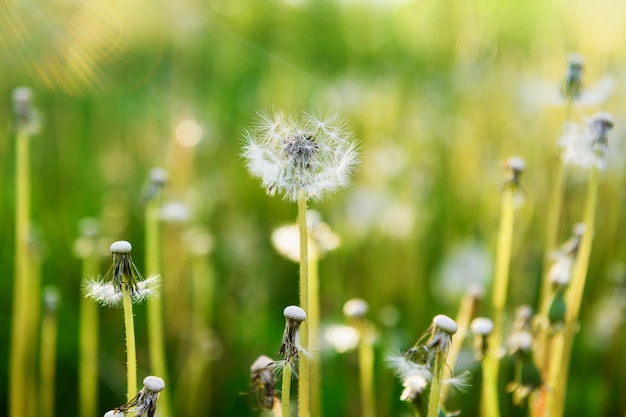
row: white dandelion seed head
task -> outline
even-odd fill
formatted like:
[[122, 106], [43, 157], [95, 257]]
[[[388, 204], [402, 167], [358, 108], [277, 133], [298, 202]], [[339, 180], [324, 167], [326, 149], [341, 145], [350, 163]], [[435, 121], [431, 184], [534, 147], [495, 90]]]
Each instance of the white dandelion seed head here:
[[359, 342], [359, 332], [354, 327], [345, 325], [333, 325], [328, 327], [323, 331], [324, 340], [338, 352], [343, 353], [356, 348]]
[[521, 173], [525, 170], [526, 164], [523, 158], [522, 158], [518, 156], [513, 156], [509, 158], [508, 158], [506, 162], [506, 167], [512, 171], [516, 174], [520, 174]]
[[13, 90], [11, 96], [13, 103], [18, 104], [27, 104], [31, 102], [33, 98], [33, 92], [31, 88], [22, 86], [23, 87], [18, 87]]
[[613, 126], [614, 122], [612, 116], [605, 112], [600, 112], [590, 119], [586, 119], [585, 126], [573, 123], [566, 123], [564, 126], [564, 131], [558, 142], [559, 147], [562, 149], [562, 157], [565, 163], [570, 164], [583, 168], [589, 168], [594, 166], [601, 170], [606, 169], [609, 148], [608, 147], [608, 132]]
[[351, 175], [358, 161], [357, 145], [352, 133], [346, 129], [345, 123], [335, 115], [323, 118], [312, 112], [305, 112], [300, 119], [277, 110], [271, 114], [267, 111], [258, 113], [257, 121], [252, 129], [244, 131], [245, 144], [242, 155], [246, 160], [247, 168], [252, 176], [260, 178], [269, 195], [280, 193], [288, 200], [296, 201], [302, 191], [310, 199], [319, 200], [325, 196], [349, 184]]
[[151, 182], [160, 185], [164, 185], [168, 179], [168, 175], [167, 171], [163, 168], [159, 167], [154, 167], [156, 168], [152, 168], [149, 172], [149, 178]]
[[354, 298], [349, 300], [344, 304], [343, 308], [343, 312], [346, 317], [351, 318], [360, 318], [364, 317], [367, 313], [369, 309], [368, 303], [364, 300], [360, 298]]
[[487, 336], [492, 332], [493, 328], [493, 322], [491, 319], [484, 317], [477, 317], [471, 322], [470, 327], [472, 332], [477, 335], [483, 336]]
[[520, 351], [527, 352], [531, 350], [533, 340], [530, 332], [526, 331], [519, 331], [511, 335], [509, 341], [510, 346], [513, 351]]
[[165, 388], [165, 383], [163, 379], [159, 377], [155, 376], [148, 376], [144, 378], [143, 382], [144, 388], [154, 393], [157, 393], [161, 391]]
[[289, 306], [284, 309], [283, 313], [286, 319], [295, 320], [293, 321], [301, 322], [305, 320], [306, 319], [306, 315], [305, 311], [301, 308], [297, 306], [291, 305], [293, 306]]
[[125, 241], [115, 241], [117, 242], [113, 242], [110, 246], [110, 249], [111, 253], [115, 253], [119, 254], [124, 253], [130, 253], [132, 249], [132, 245], [129, 242]]
[[457, 325], [455, 321], [451, 318], [442, 314], [438, 314], [433, 319], [433, 325], [437, 328], [450, 335], [454, 335], [457, 331]]
[[119, 411], [119, 412], [115, 410], [111, 410], [107, 412], [106, 412], [103, 417], [109, 417], [122, 416], [124, 415], [123, 412]]

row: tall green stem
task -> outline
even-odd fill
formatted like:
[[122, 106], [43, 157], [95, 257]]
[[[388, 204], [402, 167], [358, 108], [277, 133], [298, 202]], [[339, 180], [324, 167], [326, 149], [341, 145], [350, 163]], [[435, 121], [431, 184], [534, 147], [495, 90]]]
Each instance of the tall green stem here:
[[15, 235], [15, 249], [14, 300], [12, 318], [12, 325], [10, 343], [10, 352], [9, 413], [10, 417], [26, 417], [27, 402], [26, 393], [28, 370], [29, 335], [31, 334], [29, 326], [29, 304], [33, 302], [29, 296], [30, 282], [31, 278], [29, 269], [30, 261], [29, 253], [30, 189], [29, 135], [21, 128], [16, 135], [16, 174]]
[[429, 396], [428, 412], [427, 417], [438, 417], [439, 413], [439, 407], [441, 395], [442, 380], [446, 357], [447, 352], [443, 349], [437, 348], [437, 350], [433, 367], [432, 379]]
[[[98, 362], [98, 333], [99, 325], [97, 304], [86, 297], [82, 297], [80, 304], [79, 341], [80, 346], [79, 361], [80, 359], [79, 374], [79, 408], [81, 417], [90, 417], [96, 415], [97, 405], [97, 384]], [[89, 254], [82, 260], [82, 277], [94, 277], [98, 275], [98, 255], [95, 247], [96, 243], [92, 242], [94, 246]]]
[[[298, 200], [298, 220], [300, 240], [300, 307], [309, 315], [309, 304], [308, 253], [308, 230], [306, 214], [307, 200], [305, 192], [301, 190]], [[309, 417], [310, 408], [309, 399], [310, 389], [309, 361], [304, 354], [299, 354], [299, 367], [298, 402], [299, 416], [304, 417]], [[300, 341], [304, 351], [308, 350], [309, 344], [309, 332], [306, 326], [302, 326], [300, 330]]]
[[598, 177], [598, 169], [594, 166], [592, 168], [588, 184], [587, 197], [583, 218], [585, 229], [574, 265], [572, 279], [567, 300], [567, 309], [566, 324], [562, 334], [558, 337], [551, 355], [551, 362], [549, 382], [551, 389], [548, 395], [548, 411], [550, 417], [559, 417], [563, 416], [569, 367], [574, 337], [576, 331], [586, 280], [591, 251], [595, 220], [595, 211], [597, 199]]
[[[309, 308], [307, 312], [307, 320], [309, 336], [309, 348], [315, 350], [319, 349], [319, 336], [320, 332], [319, 327], [320, 318], [319, 281], [319, 259], [318, 250], [315, 244], [310, 244], [309, 248], [309, 271], [308, 280]], [[311, 417], [321, 417], [321, 396], [320, 389], [321, 373], [319, 361], [309, 361], [310, 387], [310, 412]]]
[[282, 416], [286, 417], [290, 417], [290, 400], [291, 378], [291, 373], [292, 373], [290, 361], [286, 361], [283, 371], [282, 386]]
[[124, 318], [125, 322], [126, 343], [127, 359], [127, 401], [129, 402], [137, 393], [137, 383], [136, 352], [135, 341], [134, 322], [131, 297], [127, 284], [122, 285]]
[[39, 416], [44, 417], [54, 417], [54, 392], [55, 370], [56, 347], [58, 326], [57, 325], [57, 315], [56, 311], [46, 311], [43, 317], [41, 335], [40, 370], [41, 380], [40, 401]]
[[[148, 341], [149, 345], [150, 361], [153, 375], [158, 375], [168, 382], [168, 376], [166, 363], [163, 330], [163, 314], [162, 297], [151, 297], [147, 303]], [[159, 216], [160, 198], [156, 196], [147, 201], [145, 212], [146, 268], [147, 276], [158, 276], [160, 273], [160, 255], [161, 241]], [[168, 417], [171, 415], [169, 391], [164, 390], [159, 397], [159, 414], [163, 417]]]
[[364, 417], [375, 417], [376, 413], [374, 400], [375, 396], [374, 387], [374, 354], [370, 324], [361, 318], [359, 325], [359, 341], [358, 352], [361, 399], [361, 415]]
[[492, 303], [494, 328], [489, 340], [489, 350], [483, 366], [487, 368], [487, 374], [483, 376], [488, 379], [486, 383], [490, 384], [490, 388], [483, 394], [489, 397], [483, 397], [493, 413], [491, 417], [499, 417], [498, 381], [500, 354], [499, 354], [503, 338], [504, 312], [507, 298], [514, 219], [514, 197], [515, 189], [513, 184], [508, 184], [502, 192], [502, 203], [497, 248], [493, 294]]

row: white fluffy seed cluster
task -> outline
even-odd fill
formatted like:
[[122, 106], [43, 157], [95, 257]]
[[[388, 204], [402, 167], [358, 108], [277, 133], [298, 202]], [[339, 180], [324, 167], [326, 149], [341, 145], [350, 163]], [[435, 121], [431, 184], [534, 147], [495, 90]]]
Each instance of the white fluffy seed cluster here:
[[112, 243], [110, 247], [111, 254], [112, 253], [127, 253], [131, 252], [132, 248], [132, 246], [129, 242], [125, 241], [117, 241], [113, 243]]
[[251, 373], [254, 373], [267, 369], [273, 365], [274, 361], [274, 360], [265, 355], [261, 355], [255, 360], [251, 366], [250, 371], [251, 369]]
[[144, 388], [152, 392], [157, 393], [161, 391], [165, 388], [165, 384], [163, 379], [159, 377], [155, 376], [148, 376], [144, 378], [143, 382]]
[[283, 313], [286, 319], [289, 319], [300, 322], [304, 321], [306, 319], [306, 315], [305, 311], [301, 308], [297, 306], [289, 306], [284, 309]]
[[519, 173], [523, 172], [526, 166], [525, 162], [522, 158], [517, 156], [513, 156], [508, 159], [506, 163], [507, 167], [513, 171], [517, 173]]
[[455, 321], [449, 317], [440, 313], [433, 318], [433, 325], [437, 328], [450, 335], [454, 335], [457, 331], [457, 325]]
[[343, 307], [343, 311], [345, 316], [351, 318], [359, 318], [364, 317], [367, 313], [369, 308], [368, 304], [365, 300], [358, 298], [354, 298], [349, 300], [345, 303]]

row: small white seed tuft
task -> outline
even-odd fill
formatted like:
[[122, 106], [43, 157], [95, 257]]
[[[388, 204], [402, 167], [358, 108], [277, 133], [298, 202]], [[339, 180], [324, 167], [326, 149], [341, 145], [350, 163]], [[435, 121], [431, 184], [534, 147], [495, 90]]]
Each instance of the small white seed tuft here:
[[491, 319], [484, 317], [477, 317], [472, 321], [470, 326], [473, 333], [478, 335], [485, 336], [489, 335], [493, 329], [493, 322]]
[[600, 123], [610, 128], [614, 127], [614, 117], [609, 113], [604, 111], [600, 111], [595, 114], [592, 118], [593, 122], [598, 123]]
[[161, 391], [165, 388], [165, 385], [164, 380], [159, 377], [155, 376], [148, 376], [144, 378], [143, 383], [144, 387], [148, 390], [152, 392], [157, 393]]
[[433, 325], [439, 329], [450, 335], [456, 334], [457, 330], [457, 325], [455, 321], [449, 317], [440, 313], [433, 318]]
[[167, 171], [165, 169], [158, 167], [154, 168], [152, 168], [149, 173], [149, 177], [151, 182], [162, 185], [167, 181], [168, 175]]
[[526, 166], [525, 162], [522, 158], [517, 156], [513, 156], [508, 159], [506, 163], [507, 168], [511, 169], [514, 172], [519, 173], [523, 172]]
[[292, 305], [285, 308], [283, 312], [285, 318], [293, 320], [300, 322], [304, 321], [306, 319], [306, 315], [305, 311], [301, 308], [297, 306]]
[[358, 298], [354, 298], [349, 300], [344, 304], [343, 309], [344, 315], [350, 318], [359, 318], [364, 317], [367, 313], [369, 308], [368, 304], [365, 300]]
[[131, 252], [132, 248], [132, 246], [129, 242], [125, 241], [117, 241], [113, 243], [112, 243], [110, 247], [110, 251], [113, 253], [127, 253]]

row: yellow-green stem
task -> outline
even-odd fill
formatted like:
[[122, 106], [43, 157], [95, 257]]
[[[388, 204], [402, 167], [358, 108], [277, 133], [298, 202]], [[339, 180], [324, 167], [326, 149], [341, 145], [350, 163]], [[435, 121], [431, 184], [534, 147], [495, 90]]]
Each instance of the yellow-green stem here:
[[591, 251], [595, 220], [595, 210], [597, 201], [598, 177], [598, 169], [594, 166], [591, 170], [588, 186], [587, 197], [583, 218], [585, 228], [575, 262], [567, 302], [567, 309], [566, 324], [562, 334], [562, 340], [560, 344], [556, 344], [551, 357], [553, 364], [550, 375], [551, 391], [548, 396], [548, 411], [550, 417], [558, 417], [563, 416], [567, 385], [569, 366], [575, 333], [577, 328], [579, 314], [583, 296]]
[[41, 344], [42, 348], [40, 354], [40, 374], [41, 378], [40, 399], [39, 416], [44, 417], [54, 417], [54, 392], [55, 368], [56, 350], [57, 332], [58, 328], [57, 323], [57, 316], [56, 312], [46, 312], [43, 317], [41, 332]]
[[[153, 375], [157, 375], [168, 382], [168, 376], [165, 355], [163, 328], [163, 314], [162, 297], [151, 297], [147, 303], [147, 317], [149, 350], [151, 367]], [[159, 197], [154, 197], [147, 202], [145, 211], [146, 269], [147, 276], [158, 276], [160, 273], [160, 246], [161, 248], [159, 213], [160, 201]], [[160, 392], [159, 401], [159, 414], [163, 417], [168, 417], [171, 415], [169, 390]]]
[[26, 390], [29, 361], [35, 358], [27, 358], [30, 331], [28, 305], [37, 302], [29, 298], [30, 279], [29, 266], [30, 262], [29, 250], [30, 192], [29, 143], [29, 137], [23, 130], [19, 130], [16, 139], [16, 174], [15, 237], [15, 261], [13, 306], [10, 348], [9, 417], [26, 417]]
[[[309, 291], [308, 268], [308, 230], [306, 214], [307, 200], [305, 192], [301, 190], [298, 200], [298, 220], [300, 240], [300, 307], [309, 315]], [[309, 402], [310, 396], [309, 386], [310, 382], [309, 367], [309, 361], [307, 357], [301, 354], [299, 360], [298, 408], [300, 417], [309, 417], [310, 410], [310, 406]], [[304, 350], [308, 350], [309, 342], [309, 338], [307, 326], [300, 327], [300, 341]]]
[[[447, 359], [448, 366], [444, 369], [444, 378], [448, 378], [452, 376], [456, 362], [462, 346], [465, 340], [470, 323], [476, 312], [478, 298], [476, 294], [469, 290], [468, 292], [461, 301], [461, 305], [455, 321], [457, 324], [457, 331], [451, 343]], [[447, 384], [442, 387], [442, 404], [445, 404], [449, 391], [449, 384]]]
[[291, 365], [290, 361], [286, 361], [283, 371], [282, 386], [282, 415], [285, 417], [290, 417], [290, 400], [291, 378]]
[[[309, 349], [316, 350], [319, 348], [319, 322], [320, 318], [319, 283], [319, 276], [318, 271], [319, 261], [318, 250], [314, 243], [310, 243], [308, 250], [309, 259], [308, 261], [309, 267], [308, 284], [309, 304], [307, 314], [307, 321], [309, 336]], [[320, 389], [321, 373], [319, 361], [309, 361], [310, 388], [310, 413], [311, 417], [321, 417], [321, 396]]]
[[428, 414], [427, 417], [438, 417], [441, 394], [443, 371], [445, 366], [446, 352], [440, 348], [437, 348], [433, 369], [432, 378], [429, 396]]
[[[97, 409], [97, 384], [98, 362], [98, 333], [99, 325], [97, 304], [84, 296], [80, 303], [79, 342], [80, 346], [79, 361], [80, 359], [79, 374], [79, 409], [81, 417], [90, 417], [96, 415]], [[91, 254], [87, 257], [83, 259], [82, 268], [82, 277], [94, 277], [98, 275], [98, 255], [94, 246]]]
[[360, 378], [361, 402], [361, 415], [364, 417], [375, 417], [376, 413], [374, 400], [375, 396], [374, 389], [374, 354], [371, 330], [369, 323], [362, 321], [359, 326], [359, 343], [358, 350]]
[[122, 285], [124, 318], [125, 324], [126, 341], [127, 361], [127, 401], [129, 402], [137, 393], [137, 383], [136, 354], [135, 341], [134, 322], [132, 306], [132, 302], [129, 290], [126, 284]]
[[497, 373], [495, 373], [494, 362], [498, 359], [489, 354], [485, 356], [482, 362], [482, 380], [480, 417], [499, 417], [500, 415], [497, 387]]

